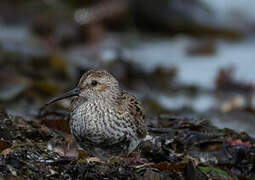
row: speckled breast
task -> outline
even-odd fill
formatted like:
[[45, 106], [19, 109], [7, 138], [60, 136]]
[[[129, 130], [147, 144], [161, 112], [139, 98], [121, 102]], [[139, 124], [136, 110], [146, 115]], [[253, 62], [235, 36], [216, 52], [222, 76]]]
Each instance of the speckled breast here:
[[81, 147], [89, 153], [94, 156], [106, 159], [112, 156], [120, 155], [121, 156], [126, 155], [135, 149], [135, 147], [139, 144], [140, 140], [135, 136], [135, 130], [134, 126], [131, 122], [121, 119], [126, 117], [125, 116], [117, 115], [110, 106], [100, 103], [92, 102], [94, 103], [85, 102], [85, 103], [78, 105], [71, 113], [70, 125], [71, 131], [74, 136]]

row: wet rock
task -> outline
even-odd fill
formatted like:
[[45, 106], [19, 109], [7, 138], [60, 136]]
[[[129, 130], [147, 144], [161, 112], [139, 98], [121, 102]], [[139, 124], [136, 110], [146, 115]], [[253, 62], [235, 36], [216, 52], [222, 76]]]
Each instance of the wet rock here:
[[186, 131], [184, 130], [176, 136], [176, 139], [183, 143], [184, 146], [188, 148], [192, 147], [193, 146], [198, 146], [205, 143], [215, 142], [219, 136], [223, 134], [210, 134], [202, 132], [190, 131], [191, 130]]
[[189, 153], [192, 157], [199, 158], [201, 162], [206, 163], [210, 163], [224, 165], [237, 165], [238, 163], [240, 164], [244, 159], [244, 162], [247, 157], [244, 156], [250, 151], [249, 147], [240, 145], [236, 146], [232, 146], [226, 145], [222, 147], [223, 148], [219, 151], [209, 152], [202, 152], [194, 151], [189, 152]]
[[164, 148], [164, 144], [165, 140], [163, 137], [156, 137], [151, 140], [153, 141], [147, 141], [143, 143], [142, 150], [142, 157], [146, 158], [147, 159], [151, 162], [160, 163], [158, 162], [167, 161], [172, 162], [179, 158], [174, 155], [170, 155], [171, 153], [168, 149], [170, 148]]

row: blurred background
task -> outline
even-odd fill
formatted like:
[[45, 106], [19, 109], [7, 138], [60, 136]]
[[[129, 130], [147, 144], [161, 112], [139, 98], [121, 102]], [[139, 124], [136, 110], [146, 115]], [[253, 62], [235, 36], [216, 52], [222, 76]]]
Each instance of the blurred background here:
[[[209, 118], [215, 126], [233, 128], [238, 131], [244, 131], [255, 137], [255, 111], [254, 107], [255, 69], [255, 1], [247, 0], [159, 0], [17, 0], [0, 0], [0, 106], [6, 108], [9, 114], [24, 116], [28, 119], [37, 119], [42, 105], [51, 98], [74, 87], [83, 73], [92, 68], [105, 69], [111, 73], [121, 82], [121, 86], [139, 98], [143, 103], [149, 119], [153, 119], [153, 116], [166, 114], [186, 116], [197, 118]], [[70, 100], [69, 98], [49, 107], [52, 111], [60, 112], [68, 107]]]

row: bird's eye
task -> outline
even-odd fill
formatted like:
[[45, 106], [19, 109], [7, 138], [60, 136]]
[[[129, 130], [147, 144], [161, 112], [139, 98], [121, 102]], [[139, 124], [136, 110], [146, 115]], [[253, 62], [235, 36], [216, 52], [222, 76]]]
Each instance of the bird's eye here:
[[93, 80], [91, 83], [92, 86], [95, 86], [99, 83], [97, 81]]

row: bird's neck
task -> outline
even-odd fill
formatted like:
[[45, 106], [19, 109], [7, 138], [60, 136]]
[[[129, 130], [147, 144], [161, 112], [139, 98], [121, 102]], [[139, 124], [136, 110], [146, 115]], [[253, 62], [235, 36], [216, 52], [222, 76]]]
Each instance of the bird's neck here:
[[100, 95], [96, 96], [96, 95], [87, 99], [88, 101], [88, 102], [92, 103], [97, 102], [95, 103], [100, 103], [104, 104], [104, 103], [113, 105], [116, 104], [117, 101], [119, 101], [120, 93], [121, 93], [119, 89], [111, 89], [113, 90], [103, 93], [103, 91]]
[[104, 97], [91, 99], [86, 102], [89, 104], [93, 104], [97, 106], [102, 107], [104, 110], [107, 106], [107, 109], [113, 109], [111, 108], [115, 109], [118, 105], [119, 106], [120, 101], [119, 94], [115, 94], [117, 93], [113, 94], [108, 94], [108, 95]]
[[88, 100], [88, 103], [95, 104], [98, 106], [115, 106], [117, 102], [116, 103], [116, 98], [109, 96], [105, 98], [104, 97], [100, 98], [99, 98]]
[[74, 100], [72, 104], [73, 108], [72, 109], [78, 108], [79, 106], [83, 104], [100, 106], [101, 107], [112, 107], [119, 106], [120, 98], [121, 91], [117, 91], [119, 92], [108, 93], [107, 95], [103, 96], [94, 96], [90, 98], [78, 97], [76, 97], [72, 100]]

